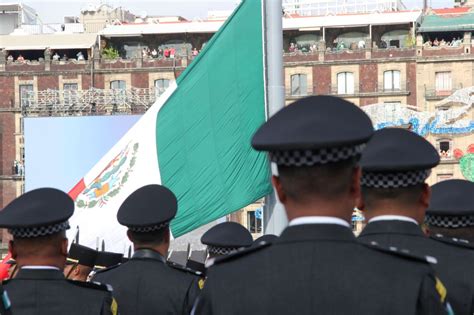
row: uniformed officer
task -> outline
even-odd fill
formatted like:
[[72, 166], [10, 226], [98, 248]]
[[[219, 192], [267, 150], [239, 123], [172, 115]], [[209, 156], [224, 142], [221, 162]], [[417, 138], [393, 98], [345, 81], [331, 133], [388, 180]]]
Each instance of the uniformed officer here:
[[[442, 303], [445, 294], [441, 283], [437, 282], [431, 266], [423, 258], [401, 252], [392, 252], [376, 245], [366, 246], [358, 242], [350, 228], [351, 215], [360, 191], [360, 170], [356, 163], [365, 144], [374, 133], [370, 118], [358, 107], [344, 100], [328, 96], [311, 96], [297, 101], [281, 110], [267, 121], [254, 135], [252, 144], [255, 149], [270, 152], [270, 159], [278, 165], [278, 176], [272, 176], [273, 184], [290, 220], [289, 225], [273, 244], [241, 251], [220, 259], [208, 270], [208, 279], [194, 310], [195, 314], [445, 314], [446, 310]], [[436, 291], [436, 284], [444, 296]]]
[[20, 268], [14, 279], [7, 280], [4, 285], [12, 302], [12, 311], [15, 315], [28, 314], [116, 314], [117, 306], [110, 292], [105, 285], [87, 283], [65, 279], [63, 272], [67, 256], [68, 241], [64, 232], [69, 228], [68, 220], [74, 212], [74, 202], [67, 194], [56, 189], [48, 188], [41, 188], [26, 193], [13, 201], [0, 212], [0, 227], [7, 228], [14, 238], [9, 244], [9, 249]]
[[207, 245], [207, 249], [209, 254], [209, 258], [224, 256], [237, 251], [242, 248], [245, 248], [251, 246], [253, 242], [252, 236], [248, 230], [240, 224], [235, 222], [223, 222], [214, 226], [204, 233], [201, 238], [201, 243]]
[[64, 272], [65, 277], [69, 279], [81, 281], [87, 281], [89, 275], [93, 269], [96, 262], [98, 252], [95, 250], [85, 246], [76, 243], [72, 243], [69, 252], [65, 267]]
[[123, 254], [111, 252], [103, 251], [99, 251], [96, 258], [95, 263], [95, 268], [99, 270], [106, 268], [107, 268], [118, 265], [118, 264], [122, 263], [123, 259]]
[[432, 186], [432, 194], [429, 207], [426, 213], [425, 222], [432, 238], [455, 245], [456, 246], [474, 249], [474, 183], [466, 180], [454, 179], [440, 182]]
[[441, 279], [448, 289], [450, 302], [456, 314], [474, 314], [474, 276], [466, 273], [474, 263], [474, 256], [468, 255], [464, 258], [454, 249], [449, 246], [432, 240], [426, 236], [420, 226], [423, 222], [430, 197], [430, 188], [425, 182], [432, 168], [436, 166], [440, 160], [437, 150], [424, 138], [408, 130], [395, 128], [388, 128], [377, 131], [368, 144], [362, 155], [360, 163], [362, 170], [361, 185], [366, 217], [368, 224], [358, 237], [361, 241], [368, 242], [375, 241], [381, 245], [407, 249], [418, 254], [434, 256], [437, 260], [434, 268]]
[[142, 315], [151, 314], [189, 314], [193, 303], [199, 291], [196, 276], [184, 270], [179, 270], [167, 265], [165, 258], [168, 251], [170, 240], [169, 222], [175, 217], [178, 205], [175, 195], [166, 187], [158, 185], [149, 185], [141, 188], [132, 193], [124, 202], [119, 209], [117, 217], [119, 223], [128, 227], [127, 235], [134, 245], [135, 252], [131, 259], [126, 263], [97, 272], [93, 280], [111, 284], [121, 308], [121, 315], [138, 314]]

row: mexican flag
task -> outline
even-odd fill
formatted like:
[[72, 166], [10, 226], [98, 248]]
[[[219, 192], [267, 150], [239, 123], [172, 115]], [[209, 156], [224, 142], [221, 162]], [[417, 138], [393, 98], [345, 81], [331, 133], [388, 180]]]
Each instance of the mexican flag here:
[[80, 232], [80, 243], [93, 248], [105, 241], [107, 251], [125, 252], [129, 244], [126, 235], [126, 228], [119, 225], [116, 219], [117, 210], [126, 197], [141, 186], [155, 183], [164, 185], [172, 190], [178, 198], [178, 214], [171, 224], [172, 236], [178, 237], [205, 224], [248, 205], [271, 192], [269, 165], [266, 156], [253, 150], [250, 144], [252, 135], [265, 119], [264, 66], [262, 20], [262, 3], [258, 0], [244, 0], [191, 64], [128, 132], [84, 177], [70, 192], [76, 203], [76, 210], [70, 221], [69, 239], [73, 239], [78, 227]]

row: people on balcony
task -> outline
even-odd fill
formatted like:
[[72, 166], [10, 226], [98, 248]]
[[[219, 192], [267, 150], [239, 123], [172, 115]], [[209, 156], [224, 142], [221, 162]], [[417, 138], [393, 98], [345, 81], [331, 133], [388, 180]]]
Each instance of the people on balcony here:
[[56, 51], [52, 58], [53, 61], [59, 61], [60, 60], [60, 56]]
[[84, 61], [85, 59], [85, 58], [82, 52], [80, 51], [75, 55], [77, 56], [77, 60], [80, 61]]
[[10, 62], [14, 61], [14, 58], [10, 53], [7, 58], [7, 61], [11, 61]]
[[17, 58], [17, 61], [22, 62], [26, 61], [25, 60], [24, 58], [20, 53]]

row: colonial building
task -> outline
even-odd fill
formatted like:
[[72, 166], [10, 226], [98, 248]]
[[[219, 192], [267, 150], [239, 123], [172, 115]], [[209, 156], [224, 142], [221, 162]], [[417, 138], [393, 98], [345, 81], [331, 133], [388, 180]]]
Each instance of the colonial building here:
[[[458, 8], [428, 11], [424, 16], [421, 11], [391, 11], [315, 16], [303, 16], [287, 13], [284, 18], [284, 67], [287, 103], [307, 95], [339, 95], [360, 106], [369, 113], [377, 127], [392, 126], [408, 128], [425, 136], [437, 147], [442, 158], [442, 164], [436, 168], [429, 179], [430, 183], [450, 178], [466, 178], [474, 181], [474, 122], [470, 87], [474, 86], [474, 57], [472, 36], [474, 16], [470, 7], [465, 5]], [[186, 68], [224, 21], [217, 19], [206, 21], [189, 21], [179, 18], [166, 23], [111, 25], [95, 34], [74, 34], [74, 40], [63, 36], [43, 34], [41, 39], [15, 36], [0, 36], [0, 152], [0, 208], [23, 192], [23, 174], [14, 163], [23, 163], [24, 147], [22, 120], [24, 116], [75, 115], [89, 115], [144, 112], [154, 100]], [[260, 202], [248, 207], [244, 213], [233, 214], [257, 236], [261, 231]], [[82, 21], [85, 22], [90, 10], [83, 12]], [[229, 47], [229, 49], [245, 49], [245, 47]]]

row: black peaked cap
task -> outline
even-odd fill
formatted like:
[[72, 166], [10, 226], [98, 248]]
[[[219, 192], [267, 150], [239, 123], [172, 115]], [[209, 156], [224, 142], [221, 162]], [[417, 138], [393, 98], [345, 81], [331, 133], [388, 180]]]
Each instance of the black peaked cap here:
[[444, 216], [470, 216], [474, 215], [474, 182], [457, 179], [443, 181], [432, 186], [432, 193], [429, 207], [426, 213], [427, 215]]
[[0, 213], [0, 227], [9, 229], [24, 228], [46, 227], [66, 221], [71, 217], [74, 211], [74, 202], [65, 192], [52, 188], [39, 188], [26, 193], [17, 198], [7, 205]]
[[363, 152], [360, 162], [363, 171], [372, 172], [399, 172], [431, 169], [439, 163], [440, 159], [438, 152], [427, 140], [417, 134], [407, 130], [399, 128], [387, 128], [376, 131]]
[[69, 250], [68, 259], [73, 260], [73, 261], [78, 263], [78, 264], [87, 266], [93, 268], [95, 265], [98, 253], [98, 251], [82, 245], [74, 243], [72, 243], [70, 248]]
[[119, 223], [133, 230], [142, 231], [141, 228], [150, 227], [152, 231], [154, 226], [158, 228], [172, 220], [175, 216], [177, 212], [177, 199], [173, 192], [164, 186], [154, 184], [142, 187], [133, 192], [122, 204], [118, 211], [117, 216]]
[[105, 268], [113, 266], [118, 264], [122, 262], [123, 255], [118, 253], [109, 252], [101, 251], [102, 252], [98, 252], [95, 263], [96, 268], [97, 267], [105, 267]]
[[334, 147], [363, 144], [373, 135], [372, 122], [366, 113], [354, 104], [340, 98], [329, 96], [310, 96], [299, 100], [280, 110], [258, 129], [252, 140], [252, 146], [258, 151], [277, 151], [311, 149], [330, 148]]
[[225, 222], [216, 225], [211, 228], [201, 236], [201, 243], [211, 246], [216, 247], [231, 248], [248, 247], [252, 245], [253, 239], [250, 233], [246, 228], [239, 224], [235, 222]]
[[258, 238], [253, 242], [252, 247], [257, 247], [264, 244], [270, 244], [277, 240], [278, 238], [278, 236], [273, 234], [267, 234], [263, 235]]

